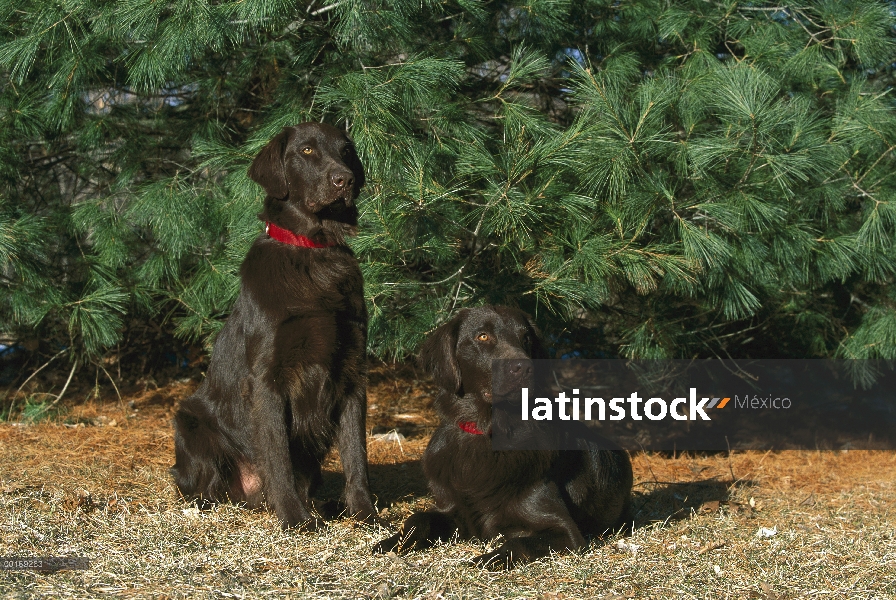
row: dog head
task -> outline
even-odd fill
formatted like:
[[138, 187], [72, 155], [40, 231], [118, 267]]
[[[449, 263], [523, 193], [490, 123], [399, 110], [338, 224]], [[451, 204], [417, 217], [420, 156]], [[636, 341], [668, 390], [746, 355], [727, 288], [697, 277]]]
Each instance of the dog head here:
[[[440, 387], [459, 396], [470, 394], [488, 402], [492, 401], [493, 390], [499, 394], [510, 393], [530, 384], [533, 374], [531, 359], [545, 358], [538, 330], [528, 315], [517, 309], [499, 306], [462, 309], [456, 316], [433, 332], [424, 343], [420, 352], [420, 364], [429, 372]], [[492, 360], [501, 360], [499, 369], [493, 371]]]
[[268, 143], [255, 158], [248, 172], [249, 177], [262, 186], [266, 194], [265, 209], [260, 217], [303, 235], [314, 233], [314, 226], [326, 228], [328, 222], [356, 227], [358, 214], [355, 201], [365, 181], [363, 168], [352, 141], [343, 131], [326, 124], [309, 122], [285, 128]]

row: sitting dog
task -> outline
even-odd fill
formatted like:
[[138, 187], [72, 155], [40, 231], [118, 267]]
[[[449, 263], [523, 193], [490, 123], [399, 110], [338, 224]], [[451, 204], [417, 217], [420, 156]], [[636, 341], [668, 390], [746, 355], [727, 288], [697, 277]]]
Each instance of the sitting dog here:
[[580, 450], [562, 451], [538, 450], [493, 451], [489, 433], [492, 422], [493, 359], [503, 359], [500, 387], [511, 383], [517, 389], [530, 385], [533, 376], [531, 358], [544, 357], [537, 330], [523, 311], [504, 307], [464, 309], [425, 340], [419, 359], [442, 390], [434, 403], [442, 419], [423, 456], [423, 469], [436, 502], [436, 509], [413, 514], [405, 521], [399, 533], [376, 544], [374, 552], [419, 550], [453, 537], [489, 539], [501, 534], [506, 540], [500, 547], [473, 560], [483, 566], [506, 568], [548, 555], [552, 551], [573, 551], [585, 546], [585, 535], [601, 535], [621, 525], [628, 515], [633, 472], [627, 453], [619, 449], [609, 450], [581, 440]]
[[260, 218], [267, 223], [265, 230], [255, 241], [241, 267], [241, 289], [233, 311], [217, 338], [206, 378], [195, 393], [181, 404], [174, 419], [176, 464], [170, 470], [182, 496], [204, 502], [244, 502], [252, 508], [267, 502], [285, 527], [315, 528], [319, 523], [311, 512], [311, 498], [321, 479], [321, 462], [335, 440], [346, 476], [345, 501], [349, 513], [362, 520], [376, 519], [369, 489], [366, 448], [366, 348], [367, 320], [361, 271], [344, 238], [356, 232], [358, 210], [354, 202], [364, 182], [364, 172], [350, 139], [341, 131], [325, 124], [305, 123], [284, 129], [263, 148], [250, 167], [249, 176], [267, 192]]

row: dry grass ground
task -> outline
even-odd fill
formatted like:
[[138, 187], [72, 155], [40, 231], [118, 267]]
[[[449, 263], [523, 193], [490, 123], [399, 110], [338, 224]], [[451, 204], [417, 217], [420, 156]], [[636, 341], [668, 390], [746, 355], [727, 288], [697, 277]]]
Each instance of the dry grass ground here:
[[[401, 557], [370, 555], [369, 548], [392, 529], [335, 521], [325, 531], [313, 534], [283, 533], [271, 515], [228, 506], [201, 513], [179, 502], [166, 472], [174, 457], [169, 422], [176, 401], [190, 392], [193, 384], [179, 384], [106, 403], [91, 403], [73, 408], [63, 422], [24, 426], [0, 425], [0, 556], [89, 556], [88, 571], [0, 572], [0, 595], [7, 597], [77, 597], [228, 598], [283, 597], [362, 598], [371, 597], [436, 598], [896, 598], [896, 454], [883, 451], [738, 453], [729, 456], [634, 455], [636, 528], [632, 535], [596, 542], [579, 554], [554, 556], [509, 572], [487, 572], [466, 564], [491, 543], [459, 543]], [[418, 462], [436, 419], [426, 404], [431, 393], [410, 370], [377, 369], [370, 398], [370, 427], [380, 431], [396, 428], [407, 436], [403, 441], [369, 441], [372, 485], [385, 519], [395, 525], [414, 508], [429, 502]], [[326, 491], [335, 494], [340, 488], [338, 458], [329, 460]]]

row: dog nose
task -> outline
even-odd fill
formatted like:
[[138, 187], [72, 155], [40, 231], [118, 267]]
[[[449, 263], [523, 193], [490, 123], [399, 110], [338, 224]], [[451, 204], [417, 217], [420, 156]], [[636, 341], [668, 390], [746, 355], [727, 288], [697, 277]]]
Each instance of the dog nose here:
[[353, 185], [354, 181], [353, 175], [347, 172], [335, 172], [330, 177], [332, 184], [336, 187], [340, 189]]
[[527, 376], [531, 375], [532, 371], [532, 365], [530, 361], [526, 360], [519, 360], [511, 363], [510, 367], [510, 371], [512, 375], [517, 376]]

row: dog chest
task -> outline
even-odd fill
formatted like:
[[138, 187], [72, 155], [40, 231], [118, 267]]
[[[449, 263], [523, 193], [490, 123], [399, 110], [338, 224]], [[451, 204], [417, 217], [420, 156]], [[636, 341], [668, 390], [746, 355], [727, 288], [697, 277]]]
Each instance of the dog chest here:
[[365, 308], [363, 300], [363, 279], [356, 259], [348, 248], [340, 247], [321, 249], [293, 248], [268, 240], [260, 240], [252, 247], [241, 268], [243, 292], [251, 295], [261, 309], [277, 321], [313, 313], [330, 312], [340, 318], [358, 318], [366, 320]]

